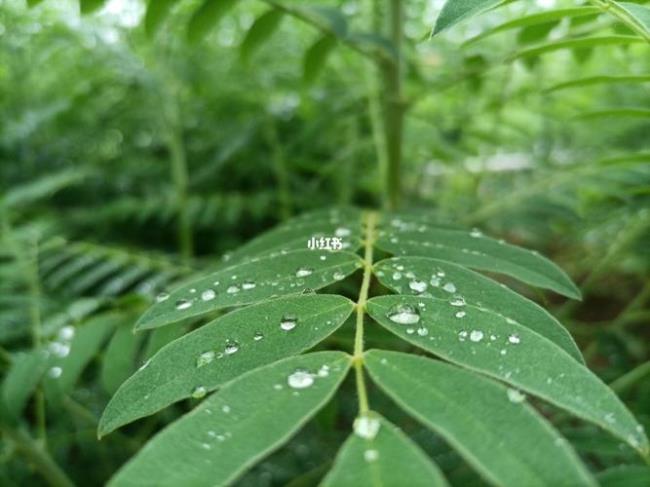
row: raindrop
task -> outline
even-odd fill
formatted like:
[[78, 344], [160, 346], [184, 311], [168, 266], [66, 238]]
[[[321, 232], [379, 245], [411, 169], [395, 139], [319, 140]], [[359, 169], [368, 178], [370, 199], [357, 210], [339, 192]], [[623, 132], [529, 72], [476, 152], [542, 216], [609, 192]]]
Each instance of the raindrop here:
[[228, 287], [226, 292], [229, 294], [234, 294], [239, 292], [240, 290], [238, 286], [233, 285]]
[[194, 288], [190, 288], [192, 289], [189, 289], [189, 292], [192, 294], [194, 294], [198, 291]]
[[197, 357], [196, 366], [198, 367], [202, 367], [210, 363], [214, 360], [215, 356], [215, 352], [213, 351], [207, 351], [205, 352], [200, 354], [198, 358]]
[[507, 391], [507, 395], [510, 402], [516, 403], [520, 403], [524, 401], [526, 397], [526, 395], [520, 391], [512, 388], [508, 388]]
[[177, 310], [184, 310], [189, 308], [192, 306], [192, 302], [186, 299], [180, 299], [176, 301], [176, 305], [175, 305]]
[[482, 237], [483, 234], [482, 233], [478, 228], [473, 228], [470, 233], [470, 236], [476, 238]]
[[423, 337], [428, 335], [428, 329], [423, 327], [419, 328], [418, 327], [417, 333], [418, 335]]
[[345, 278], [345, 274], [344, 273], [340, 271], [336, 271], [333, 275], [333, 278], [338, 281], [342, 280]]
[[259, 341], [263, 339], [264, 337], [264, 335], [260, 332], [256, 332], [253, 338], [255, 341]]
[[350, 235], [351, 233], [350, 229], [344, 227], [340, 227], [335, 230], [335, 236], [338, 237], [346, 237]]
[[328, 365], [324, 365], [318, 370], [317, 375], [320, 377], [326, 377], [329, 375], [329, 371], [330, 369]]
[[226, 414], [230, 413], [231, 409], [230, 406], [226, 405], [223, 405], [222, 408], [222, 412]]
[[468, 332], [466, 331], [460, 331], [458, 334], [459, 340], [464, 342], [468, 335]]
[[478, 330], [472, 330], [469, 336], [471, 341], [474, 342], [479, 342], [483, 339], [484, 335], [482, 331]]
[[464, 311], [459, 311], [455, 313], [455, 317], [458, 318], [463, 318], [466, 314], [466, 312]]
[[453, 293], [456, 292], [456, 287], [453, 283], [449, 282], [445, 283], [442, 289], [449, 293]]
[[203, 386], [199, 386], [194, 388], [191, 394], [193, 398], [197, 399], [204, 398], [207, 393], [207, 389]]
[[311, 275], [313, 273], [313, 269], [305, 267], [301, 267], [299, 268], [298, 268], [295, 275], [299, 278], [307, 277]]
[[54, 378], [59, 378], [62, 374], [63, 370], [61, 367], [55, 366], [50, 369], [48, 373], [49, 377]]
[[356, 418], [353, 424], [354, 433], [358, 436], [365, 439], [372, 440], [375, 438], [379, 431], [381, 425], [379, 419], [367, 415], [363, 415]]
[[373, 462], [377, 460], [379, 456], [378, 450], [370, 449], [364, 451], [364, 457], [365, 461], [369, 462]]
[[388, 311], [387, 316], [389, 319], [395, 323], [407, 325], [415, 324], [419, 322], [420, 318], [419, 311], [411, 305], [403, 304], [399, 304], [394, 306]]
[[440, 278], [436, 276], [432, 276], [430, 280], [430, 282], [431, 286], [435, 287], [439, 287], [441, 282]]
[[226, 344], [224, 351], [226, 355], [231, 355], [235, 353], [239, 350], [239, 346], [238, 342], [234, 341], [227, 341]]
[[164, 292], [160, 292], [156, 297], [156, 302], [160, 303], [166, 300], [170, 297], [169, 293], [162, 291]]
[[75, 333], [75, 328], [72, 326], [64, 326], [59, 332], [59, 338], [63, 340], [70, 340], [74, 337]]
[[414, 291], [418, 293], [423, 293], [427, 288], [427, 283], [424, 281], [418, 280], [414, 280], [409, 283], [409, 288]]
[[455, 306], [460, 307], [465, 305], [466, 303], [463, 297], [459, 295], [455, 295], [450, 299], [449, 303], [453, 306]]
[[216, 296], [216, 292], [212, 289], [207, 289], [201, 293], [201, 299], [204, 301], [209, 301], [215, 298]]
[[255, 282], [251, 280], [248, 280], [243, 282], [241, 287], [242, 287], [243, 290], [251, 290], [255, 288], [256, 287], [256, 283]]
[[302, 389], [310, 387], [314, 382], [314, 376], [307, 371], [303, 369], [296, 369], [292, 374], [288, 376], [287, 382], [290, 387], [294, 389]]
[[294, 315], [284, 315], [281, 320], [280, 324], [280, 328], [285, 331], [290, 331], [294, 329], [296, 327], [297, 323], [297, 317]]
[[518, 335], [514, 334], [513, 334], [508, 337], [508, 342], [512, 344], [519, 344], [521, 340], [520, 339]]
[[394, 272], [392, 277], [394, 281], [395, 280], [400, 280], [402, 278], [402, 274], [399, 272]]
[[612, 424], [616, 422], [615, 417], [613, 413], [607, 413], [604, 418], [607, 423]]

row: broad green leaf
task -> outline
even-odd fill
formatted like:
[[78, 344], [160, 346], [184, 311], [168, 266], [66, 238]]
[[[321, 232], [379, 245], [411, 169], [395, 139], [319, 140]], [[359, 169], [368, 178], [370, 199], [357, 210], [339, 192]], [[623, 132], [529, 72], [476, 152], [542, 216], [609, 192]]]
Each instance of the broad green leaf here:
[[362, 419], [380, 427], [375, 437], [371, 434], [364, 437], [354, 433], [347, 439], [337, 456], [333, 467], [322, 483], [322, 487], [400, 486], [408, 479], [408, 487], [435, 487], [448, 485], [438, 468], [417, 445], [413, 442], [398, 428], [383, 418], [371, 412]]
[[342, 352], [317, 352], [284, 360], [250, 372], [233, 381], [201, 403], [197, 408], [166, 428], [147, 443], [145, 447], [120, 470], [108, 485], [114, 487], [143, 485], [170, 486], [189, 485], [196, 487], [229, 484], [261, 458], [281, 445], [330, 399], [347, 373], [351, 358]]
[[362, 261], [356, 254], [340, 251], [301, 250], [274, 255], [230, 267], [193, 282], [163, 296], [164, 300], [157, 303], [147, 310], [136, 325], [136, 329], [147, 329], [162, 326], [219, 309], [258, 302], [273, 297], [300, 293], [309, 290], [319, 289], [342, 279], [362, 266]]
[[158, 29], [169, 13], [171, 9], [179, 0], [148, 0], [146, 10], [144, 21], [145, 29], [149, 35], [153, 35]]
[[430, 258], [406, 257], [388, 259], [375, 264], [374, 271], [382, 284], [399, 294], [411, 294], [425, 297], [430, 296], [446, 300], [456, 293], [460, 293], [468, 304], [485, 308], [494, 313], [516, 321], [554, 342], [581, 363], [584, 362], [581, 354], [569, 332], [545, 310], [533, 302], [512, 291], [505, 286], [472, 271], [450, 263]]
[[151, 331], [142, 355], [145, 360], [150, 358], [162, 348], [166, 345], [187, 333], [190, 323], [186, 324], [183, 324], [179, 326], [158, 328]]
[[514, 54], [506, 60], [513, 61], [518, 59], [534, 57], [550, 52], [565, 49], [577, 50], [599, 46], [614, 45], [626, 45], [646, 42], [637, 36], [619, 35], [611, 35], [609, 36], [587, 37], [581, 38], [556, 40], [522, 50]]
[[333, 295], [305, 295], [281, 298], [234, 311], [190, 333], [162, 348], [150, 361], [123, 384], [108, 404], [100, 421], [99, 434], [104, 435], [122, 425], [155, 412], [179, 400], [196, 395], [196, 391], [208, 392], [249, 370], [301, 352], [312, 347], [333, 332], [345, 321], [355, 305], [345, 297]]
[[613, 1], [613, 3], [623, 8], [628, 15], [632, 18], [637, 25], [650, 35], [650, 10], [647, 6], [636, 3], [624, 2], [617, 2]]
[[435, 35], [448, 28], [456, 24], [464, 19], [489, 9], [501, 3], [501, 0], [447, 0], [442, 9], [436, 21], [432, 34]]
[[402, 353], [374, 350], [366, 353], [365, 364], [373, 380], [401, 407], [445, 438], [484, 478], [496, 485], [548, 486], [553, 485], [592, 486], [596, 484], [569, 445], [533, 408], [526, 404], [520, 393], [472, 373], [445, 363]]
[[597, 7], [578, 7], [576, 8], [571, 8], [557, 9], [535, 13], [510, 20], [487, 30], [465, 42], [464, 45], [468, 45], [498, 33], [510, 30], [542, 24], [552, 21], [560, 20], [567, 17], [576, 18], [591, 15], [602, 11]]
[[281, 10], [271, 9], [256, 19], [248, 31], [241, 45], [241, 56], [245, 61], [249, 59], [251, 55], [267, 41], [279, 27], [280, 23], [284, 16], [284, 14]]
[[572, 298], [580, 298], [579, 290], [566, 274], [556, 264], [535, 252], [487, 237], [475, 230], [471, 231], [453, 230], [405, 221], [399, 218], [394, 218], [382, 226], [376, 244], [381, 249], [397, 255], [430, 257], [451, 262], [476, 269], [508, 275], [533, 286], [549, 289]]
[[[134, 334], [130, 323], [124, 323], [117, 328], [108, 345], [102, 360], [101, 378], [104, 389], [112, 395], [119, 387], [133, 372], [135, 367], [137, 350], [143, 338], [143, 334]], [[163, 328], [168, 329], [175, 330], [176, 327]]]
[[103, 6], [106, 0], [79, 0], [80, 6], [80, 10], [82, 14], [88, 14], [93, 12], [97, 10]]
[[410, 296], [383, 296], [372, 298], [368, 303], [368, 313], [379, 323], [405, 340], [446, 360], [499, 379], [545, 400], [599, 426], [625, 441], [642, 453], [648, 452], [648, 441], [641, 427], [616, 395], [595, 375], [554, 343], [518, 322], [488, 309], [465, 303], [461, 289], [459, 294], [452, 294], [448, 300]]
[[319, 39], [306, 51], [303, 63], [303, 79], [306, 84], [312, 84], [322, 70], [330, 53], [336, 45], [336, 38], [330, 35], [324, 35]]
[[200, 6], [191, 17], [188, 26], [187, 35], [190, 41], [197, 41], [207, 34], [218, 22], [239, 0], [204, 0]]
[[30, 351], [17, 353], [12, 355], [12, 361], [9, 369], [4, 378], [2, 385], [2, 398], [5, 405], [6, 409], [12, 418], [18, 418], [29, 398], [35, 390], [41, 378], [47, 369], [49, 362], [49, 354], [44, 350], [35, 349]]
[[650, 483], [650, 467], [638, 465], [620, 465], [609, 469], [599, 473], [597, 477], [601, 487], [647, 487]]
[[624, 75], [610, 76], [604, 75], [602, 76], [595, 76], [576, 79], [565, 82], [559, 83], [550, 87], [545, 90], [547, 92], [552, 92], [570, 88], [605, 84], [634, 83], [645, 83], [650, 82], [650, 75]]

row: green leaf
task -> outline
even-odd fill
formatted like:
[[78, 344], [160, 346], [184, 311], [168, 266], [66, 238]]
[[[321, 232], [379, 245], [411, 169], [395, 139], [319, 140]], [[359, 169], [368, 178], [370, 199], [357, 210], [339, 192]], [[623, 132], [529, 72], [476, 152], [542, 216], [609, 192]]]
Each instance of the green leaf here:
[[575, 79], [553, 85], [545, 90], [545, 92], [552, 92], [570, 88], [596, 85], [603, 84], [636, 83], [645, 83], [650, 82], [650, 75], [617, 75], [615, 76], [603, 75], [594, 76]]
[[232, 9], [239, 0], [205, 0], [194, 13], [189, 21], [187, 33], [188, 38], [191, 42], [195, 42], [204, 37], [218, 22], [228, 11]]
[[80, 10], [82, 14], [88, 14], [93, 12], [97, 10], [103, 6], [106, 0], [79, 0], [80, 6]]
[[[229, 484], [261, 458], [281, 445], [329, 400], [345, 376], [350, 365], [350, 356], [340, 352], [318, 352], [287, 359], [251, 372], [233, 381], [201, 403], [197, 408], [166, 428], [147, 443], [145, 447], [120, 470], [108, 485], [115, 487], [137, 485], [177, 486], [186, 485], [197, 487]], [[302, 388], [291, 387], [290, 383], [303, 386]]]
[[337, 329], [349, 316], [355, 304], [345, 297], [333, 295], [305, 295], [281, 298], [238, 310], [223, 316], [162, 348], [146, 365], [124, 383], [108, 404], [100, 421], [99, 434], [104, 435], [122, 425], [155, 412], [179, 400], [190, 397], [198, 391], [208, 392], [249, 370], [301, 352], [312, 347]]
[[173, 5], [179, 1], [177, 0], [149, 0], [147, 4], [144, 22], [146, 31], [149, 35], [153, 35], [158, 30], [162, 23], [168, 15]]
[[611, 35], [609, 36], [588, 37], [573, 39], [565, 39], [552, 41], [520, 51], [511, 56], [506, 60], [511, 61], [519, 59], [534, 57], [546, 53], [564, 49], [579, 50], [599, 46], [614, 45], [626, 45], [646, 42], [637, 36], [617, 35]]
[[410, 440], [399, 428], [374, 413], [371, 413], [363, 418], [379, 425], [379, 429], [375, 436], [365, 437], [353, 434], [347, 439], [337, 456], [333, 467], [322, 483], [323, 487], [353, 486], [357, 487], [372, 486], [401, 486], [407, 478], [409, 487], [435, 487], [448, 485], [438, 468], [415, 443]]
[[596, 485], [591, 477], [569, 445], [534, 409], [521, 400], [520, 393], [484, 378], [442, 362], [401, 353], [375, 350], [366, 353], [365, 364], [373, 380], [401, 407], [445, 438], [488, 482], [498, 485], [548, 486], [553, 485]]
[[382, 226], [376, 245], [380, 248], [393, 254], [430, 257], [451, 262], [476, 269], [505, 274], [531, 285], [551, 290], [572, 298], [580, 298], [580, 292], [573, 282], [556, 264], [535, 252], [489, 238], [475, 230], [471, 232], [438, 228], [425, 224], [415, 223], [398, 217], [390, 219], [389, 223]]
[[49, 364], [49, 354], [44, 350], [35, 349], [30, 351], [17, 353], [12, 355], [12, 361], [9, 369], [4, 378], [2, 385], [2, 397], [8, 413], [13, 418], [18, 418], [29, 398], [36, 389]]
[[597, 477], [601, 487], [647, 487], [650, 483], [650, 467], [637, 465], [621, 465], [609, 469], [603, 472], [599, 473]]
[[[143, 337], [143, 334], [134, 334], [131, 325], [126, 323], [118, 327], [111, 339], [103, 357], [102, 365], [101, 378], [104, 389], [112, 395], [119, 387], [134, 371], [137, 351]], [[175, 327], [164, 328], [175, 330]]]
[[532, 26], [562, 19], [567, 17], [576, 18], [592, 15], [602, 11], [597, 7], [578, 7], [574, 8], [557, 9], [540, 12], [535, 13], [510, 20], [487, 30], [476, 36], [466, 41], [463, 45], [469, 45], [492, 35], [509, 30]]
[[612, 0], [612, 3], [618, 5], [624, 9], [630, 16], [636, 24], [649, 34], [650, 34], [650, 10], [647, 6], [636, 3], [622, 2], [616, 2]]
[[448, 28], [456, 24], [464, 19], [489, 9], [501, 3], [501, 0], [447, 0], [442, 9], [436, 21], [432, 34], [435, 35]]
[[476, 306], [480, 306], [494, 313], [503, 315], [507, 310], [507, 316], [554, 342], [581, 363], [584, 362], [581, 353], [570, 334], [557, 320], [541, 307], [504, 286], [492, 280], [474, 272], [453, 264], [430, 258], [405, 257], [384, 260], [374, 265], [374, 272], [382, 284], [399, 294], [411, 294], [425, 297], [430, 296], [447, 300], [456, 292], [461, 293], [466, 303]]
[[650, 118], [650, 109], [630, 107], [626, 107], [622, 108], [609, 108], [580, 113], [573, 118], [584, 120], [591, 119], [607, 118], [611, 117], [618, 118], [638, 118], [645, 119]]
[[410, 296], [380, 296], [368, 300], [368, 311], [371, 317], [388, 329], [405, 340], [446, 360], [499, 379], [545, 400], [599, 426], [625, 441], [642, 453], [648, 452], [648, 441], [641, 427], [616, 395], [595, 375], [554, 343], [512, 319], [481, 307], [465, 303], [461, 293], [455, 294], [448, 300]]
[[262, 15], [256, 19], [248, 31], [241, 45], [241, 55], [244, 61], [248, 61], [253, 53], [263, 45], [273, 34], [279, 27], [280, 23], [285, 14], [280, 10], [272, 9]]
[[157, 303], [146, 311], [136, 325], [136, 329], [147, 329], [162, 326], [219, 309], [258, 302], [273, 297], [300, 293], [309, 290], [319, 289], [342, 279], [362, 266], [362, 261], [356, 254], [340, 251], [336, 252], [313, 250], [302, 250], [273, 255], [230, 267], [186, 285], [174, 291], [163, 301]]
[[309, 85], [313, 83], [322, 70], [330, 53], [337, 44], [336, 38], [330, 35], [325, 35], [318, 40], [306, 51], [303, 63], [303, 79], [305, 83]]
[[293, 5], [290, 7], [285, 7], [296, 13], [305, 20], [318, 27], [325, 32], [330, 33], [340, 38], [345, 38], [348, 33], [348, 26], [346, 18], [338, 9], [330, 7], [315, 5]]

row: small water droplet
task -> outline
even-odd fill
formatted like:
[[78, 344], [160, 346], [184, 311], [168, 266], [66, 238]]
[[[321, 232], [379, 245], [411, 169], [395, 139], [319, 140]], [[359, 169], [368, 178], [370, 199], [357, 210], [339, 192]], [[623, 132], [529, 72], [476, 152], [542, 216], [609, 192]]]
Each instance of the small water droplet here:
[[458, 333], [459, 340], [464, 342], [468, 335], [468, 332], [463, 330]]
[[414, 291], [418, 293], [423, 293], [427, 288], [427, 283], [424, 281], [418, 280], [414, 280], [409, 283], [409, 288]]
[[215, 298], [216, 296], [216, 292], [212, 289], [207, 289], [203, 291], [201, 295], [201, 299], [204, 301], [209, 301]]
[[483, 339], [484, 335], [482, 331], [478, 330], [472, 330], [469, 336], [471, 341], [474, 342], [479, 342]]
[[510, 388], [507, 389], [507, 394], [509, 401], [515, 403], [519, 403], [523, 402], [526, 398], [526, 395], [520, 391], [516, 389]]
[[418, 335], [423, 337], [428, 335], [428, 329], [423, 327], [419, 328], [418, 327], [417, 333]]
[[364, 415], [356, 418], [353, 424], [354, 433], [358, 436], [362, 438], [371, 440], [375, 438], [379, 431], [381, 425], [379, 419], [372, 417], [368, 415]]
[[314, 376], [307, 371], [303, 369], [296, 369], [293, 373], [288, 376], [287, 382], [290, 387], [294, 389], [303, 389], [312, 386], [314, 382]]
[[313, 273], [313, 269], [305, 267], [301, 267], [299, 268], [298, 268], [295, 275], [299, 278], [307, 277], [311, 275]]
[[62, 374], [63, 370], [60, 366], [56, 366], [51, 368], [50, 368], [48, 372], [48, 376], [52, 378], [59, 378]]
[[466, 303], [464, 297], [459, 295], [455, 295], [450, 299], [449, 303], [453, 306], [462, 307], [460, 306], [465, 306]]
[[607, 413], [604, 418], [607, 423], [612, 424], [616, 422], [615, 417], [613, 413]]
[[394, 306], [388, 311], [387, 316], [389, 319], [395, 323], [407, 325], [415, 324], [419, 322], [420, 318], [419, 311], [414, 307], [410, 305], [404, 304], [399, 304]]
[[400, 272], [394, 272], [392, 278], [394, 280], [400, 280], [402, 277], [402, 273]]
[[439, 287], [441, 282], [440, 278], [436, 276], [432, 276], [430, 280], [430, 285], [434, 287]]
[[230, 413], [231, 409], [230, 406], [226, 405], [223, 405], [222, 408], [222, 412], [224, 412], [226, 414]]
[[478, 228], [473, 228], [470, 233], [470, 236], [476, 238], [482, 237], [483, 234], [482, 233]]
[[160, 303], [161, 302], [166, 301], [170, 296], [170, 294], [166, 292], [162, 291], [164, 292], [160, 292], [156, 297], [156, 302]]
[[251, 280], [246, 280], [248, 281], [244, 281], [241, 286], [243, 290], [251, 290], [255, 288], [256, 287], [256, 283], [255, 282]]
[[351, 233], [350, 229], [344, 227], [340, 227], [335, 230], [335, 236], [338, 237], [346, 237], [350, 235]]
[[253, 337], [253, 338], [255, 341], [259, 341], [263, 339], [264, 337], [263, 333], [257, 331]]
[[464, 311], [459, 311], [455, 313], [455, 317], [458, 318], [463, 318], [466, 314], [466, 312]]
[[508, 342], [511, 344], [519, 344], [521, 340], [520, 339], [518, 335], [514, 334], [511, 334], [513, 335], [508, 336]]
[[202, 353], [201, 353], [197, 359], [196, 364], [197, 367], [202, 367], [210, 363], [214, 360], [215, 356], [215, 352], [213, 351], [207, 351]]
[[373, 462], [377, 460], [379, 456], [379, 452], [378, 451], [373, 449], [369, 449], [364, 451], [364, 460], [367, 462]]
[[239, 350], [239, 343], [235, 341], [230, 341], [230, 340], [226, 342], [226, 343], [224, 351], [226, 355], [231, 355], [235, 353]]
[[229, 294], [234, 294], [239, 292], [240, 290], [238, 286], [234, 285], [230, 286], [229, 286], [226, 291]]
[[207, 389], [203, 386], [198, 386], [193, 389], [191, 395], [193, 398], [198, 399], [205, 397], [207, 393]]
[[340, 271], [336, 271], [333, 275], [333, 278], [338, 281], [342, 280], [345, 278], [345, 274], [344, 273]]
[[449, 282], [448, 282], [444, 284], [443, 289], [444, 290], [449, 293], [455, 293], [457, 289], [456, 290], [456, 286], [453, 283]]
[[192, 305], [192, 301], [185, 299], [180, 299], [176, 301], [176, 305], [175, 305], [177, 310], [184, 310], [190, 308]]
[[296, 326], [298, 321], [296, 316], [294, 315], [287, 314], [282, 317], [280, 324], [280, 328], [285, 331], [289, 331], [293, 330]]
[[329, 375], [329, 371], [330, 369], [328, 365], [324, 365], [318, 370], [317, 375], [320, 377], [326, 377]]

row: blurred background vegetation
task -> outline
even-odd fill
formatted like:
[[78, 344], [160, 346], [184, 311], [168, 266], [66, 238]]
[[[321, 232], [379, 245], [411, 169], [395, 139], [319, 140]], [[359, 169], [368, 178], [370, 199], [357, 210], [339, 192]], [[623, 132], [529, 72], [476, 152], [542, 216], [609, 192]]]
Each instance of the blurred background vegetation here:
[[[225, 253], [295, 213], [335, 205], [381, 206], [385, 196], [373, 111], [381, 90], [371, 63], [343, 41], [331, 51], [322, 47], [319, 30], [291, 15], [278, 16], [272, 29], [255, 21], [282, 3], [241, 0], [206, 35], [190, 43], [186, 28], [200, 1], [178, 1], [155, 31], [143, 20], [145, 5], [139, 0], [111, 0], [90, 15], [80, 16], [77, 1], [49, 0], [29, 8], [23, 0], [3, 0], [0, 5], [0, 339], [2, 374], [25, 366], [17, 387], [4, 381], [3, 398], [19, 409], [4, 432], [0, 455], [0, 485], [41, 485], [42, 462], [54, 460], [76, 483], [99, 486], [159, 428], [189, 408], [183, 403], [96, 442], [96, 421], [111, 394], [152, 352], [185, 331], [179, 326], [136, 337], [129, 332], [135, 318], [158, 292], [218, 264]], [[594, 12], [498, 31], [489, 30], [507, 21], [554, 9], [577, 7], [573, 2], [542, 0], [511, 3], [431, 39], [429, 33], [443, 2], [414, 0], [406, 3], [404, 64], [406, 111], [403, 165], [403, 204], [436, 215], [440, 222], [467, 225], [547, 254], [567, 270], [585, 293], [582, 303], [567, 303], [557, 297], [518, 289], [546, 306], [570, 328], [592, 368], [617, 391], [647, 429], [650, 425], [650, 57], [647, 43], [581, 44], [575, 48], [526, 53], [529, 48], [569, 39], [627, 35], [632, 32], [607, 15]], [[341, 396], [289, 444], [250, 472], [240, 483], [254, 485], [311, 485], [325, 470], [345, 435], [355, 408], [352, 387]], [[638, 460], [626, 446], [545, 406], [545, 410], [595, 471]], [[432, 435], [403, 417], [400, 424], [429, 451], [456, 485], [482, 485], [457, 455]], [[320, 0], [318, 4], [337, 10], [353, 31], [369, 31], [381, 10], [374, 1]], [[30, 360], [41, 347], [69, 361], [63, 372], [43, 369], [35, 376]], [[581, 77], [596, 80], [565, 87], [561, 84]], [[41, 459], [42, 444], [51, 457]], [[348, 341], [349, 330], [335, 339]]]

